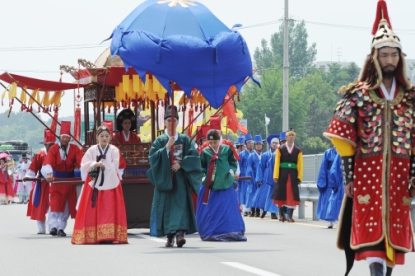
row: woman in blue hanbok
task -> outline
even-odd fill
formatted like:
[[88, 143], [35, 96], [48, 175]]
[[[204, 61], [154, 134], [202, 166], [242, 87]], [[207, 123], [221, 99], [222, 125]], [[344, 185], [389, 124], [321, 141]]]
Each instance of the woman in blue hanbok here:
[[246, 170], [247, 176], [251, 176], [251, 180], [247, 183], [249, 183], [247, 188], [246, 197], [246, 207], [251, 209], [250, 217], [260, 217], [260, 209], [256, 207], [254, 200], [255, 194], [258, 188], [258, 184], [256, 181], [256, 176], [258, 167], [261, 159], [263, 144], [262, 138], [260, 135], [256, 135], [254, 139], [254, 149], [252, 153], [248, 156], [247, 172]]
[[199, 235], [203, 241], [247, 241], [246, 237], [244, 236], [245, 228], [244, 222], [240, 213], [237, 199], [235, 195], [234, 181], [234, 177], [238, 164], [230, 147], [220, 143], [220, 136], [216, 130], [210, 130], [207, 135], [209, 146], [202, 151], [200, 157], [202, 170], [205, 176], [200, 189], [198, 200], [196, 218]]
[[276, 204], [274, 204], [272, 199], [270, 198], [272, 194], [274, 185], [273, 175], [273, 171], [275, 162], [275, 152], [279, 145], [279, 135], [272, 134], [266, 139], [271, 149], [262, 154], [260, 163], [257, 170], [256, 181], [259, 186], [256, 192], [254, 200], [256, 204], [256, 208], [261, 208], [263, 211], [260, 218], [264, 218], [268, 211], [271, 213], [271, 219], [278, 219], [277, 214], [279, 210]]

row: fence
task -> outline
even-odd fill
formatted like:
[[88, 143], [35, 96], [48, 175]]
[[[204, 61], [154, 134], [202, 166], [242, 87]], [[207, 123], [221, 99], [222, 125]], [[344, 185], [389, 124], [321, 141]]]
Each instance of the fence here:
[[[319, 220], [317, 216], [317, 207], [319, 195], [319, 192], [316, 184], [318, 175], [322, 161], [323, 154], [319, 154], [315, 155], [303, 155], [303, 181], [300, 187], [300, 204], [298, 210], [298, 219], [305, 219], [305, 201], [310, 201], [313, 205], [313, 209], [312, 220]], [[415, 232], [415, 198], [413, 198], [411, 206], [411, 214], [413, 229]]]

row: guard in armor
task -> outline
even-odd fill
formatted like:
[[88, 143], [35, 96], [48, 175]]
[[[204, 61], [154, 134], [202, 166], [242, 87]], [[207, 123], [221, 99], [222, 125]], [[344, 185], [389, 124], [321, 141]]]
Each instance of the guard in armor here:
[[392, 30], [385, 1], [379, 0], [377, 8], [376, 19], [372, 30], [373, 37], [371, 51], [367, 58], [357, 81], [339, 90], [344, 94], [343, 98], [338, 104], [325, 136], [331, 139], [342, 159], [346, 196], [340, 213], [337, 246], [346, 252], [347, 265], [346, 276], [351, 269], [355, 260], [367, 260], [371, 275], [391, 275], [393, 267], [398, 264], [404, 264], [406, 253], [414, 250], [413, 232], [410, 215], [411, 197], [415, 195], [415, 148], [414, 107], [415, 91], [406, 75], [406, 63], [400, 40]]

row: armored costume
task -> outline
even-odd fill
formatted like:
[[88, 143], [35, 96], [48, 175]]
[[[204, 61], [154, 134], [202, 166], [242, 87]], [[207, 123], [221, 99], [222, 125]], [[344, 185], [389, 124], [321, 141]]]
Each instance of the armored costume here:
[[[345, 184], [353, 185], [353, 198], [345, 197], [341, 211], [338, 238], [338, 247], [345, 250], [348, 260], [347, 275], [353, 264], [353, 258], [357, 260], [368, 259], [372, 275], [378, 275], [375, 267], [370, 263], [369, 258], [378, 258], [385, 271], [385, 260], [388, 267], [388, 274], [394, 265], [404, 263], [404, 253], [413, 251], [413, 232], [410, 216], [411, 197], [408, 188], [410, 178], [415, 176], [415, 149], [414, 106], [415, 92], [406, 75], [405, 55], [401, 51], [402, 47], [399, 39], [392, 31], [385, 2], [380, 0], [378, 4], [377, 16], [374, 27], [372, 46], [372, 50], [363, 67], [358, 80], [347, 87], [343, 87], [344, 96], [337, 106], [325, 136], [331, 138], [339, 153], [342, 156]], [[380, 51], [385, 47], [396, 50], [399, 60], [394, 73], [392, 85], [389, 93], [382, 81], [384, 72], [378, 59]]]

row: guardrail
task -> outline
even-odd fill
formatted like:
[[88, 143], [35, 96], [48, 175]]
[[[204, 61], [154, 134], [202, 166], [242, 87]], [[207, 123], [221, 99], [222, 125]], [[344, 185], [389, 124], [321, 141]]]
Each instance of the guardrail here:
[[300, 186], [300, 204], [298, 210], [298, 218], [300, 219], [304, 219], [305, 217], [305, 201], [309, 201], [312, 202], [313, 210], [312, 219], [316, 221], [320, 220], [317, 216], [317, 208], [319, 196], [319, 192], [317, 186], [314, 182], [302, 182]]
[[[302, 182], [300, 186], [300, 204], [298, 210], [298, 218], [300, 219], [304, 219], [305, 217], [305, 201], [313, 202], [312, 203], [313, 210], [312, 217], [313, 221], [318, 221], [319, 219], [317, 216], [317, 208], [319, 196], [319, 192], [317, 186], [314, 182]], [[411, 216], [412, 224], [414, 232], [415, 232], [415, 198], [413, 198], [411, 205]]]

